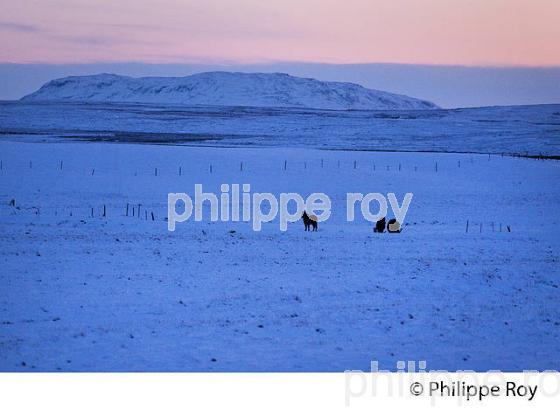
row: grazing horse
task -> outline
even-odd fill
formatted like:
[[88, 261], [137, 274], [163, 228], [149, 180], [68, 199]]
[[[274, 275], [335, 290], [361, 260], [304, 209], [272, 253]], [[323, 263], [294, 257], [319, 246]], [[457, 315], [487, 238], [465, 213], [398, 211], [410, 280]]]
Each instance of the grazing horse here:
[[384, 216], [383, 218], [377, 221], [376, 224], [374, 228], [374, 232], [377, 233], [383, 233], [385, 230], [386, 224], [386, 220]]
[[394, 218], [388, 221], [390, 222], [387, 225], [387, 231], [390, 233], [400, 233], [401, 231], [401, 226], [399, 222], [395, 219]]
[[318, 225], [317, 221], [317, 217], [314, 215], [309, 216], [305, 210], [302, 215], [302, 217], [305, 227], [305, 231], [310, 231], [310, 226], [314, 227], [313, 228], [313, 231], [317, 231]]

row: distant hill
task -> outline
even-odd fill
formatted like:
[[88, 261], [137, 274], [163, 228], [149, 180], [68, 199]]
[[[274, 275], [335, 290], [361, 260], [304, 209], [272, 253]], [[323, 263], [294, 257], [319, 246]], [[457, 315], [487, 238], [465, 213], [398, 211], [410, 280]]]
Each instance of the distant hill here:
[[184, 77], [150, 77], [136, 78], [111, 74], [67, 77], [50, 81], [35, 92], [22, 98], [25, 101], [84, 101], [107, 102], [133, 102], [166, 104], [235, 106], [276, 107], [296, 107], [341, 110], [357, 109], [362, 110], [398, 110], [437, 109], [436, 105], [430, 102], [410, 97], [366, 88], [357, 84], [340, 82], [326, 82], [313, 79], [296, 77], [280, 73], [267, 74], [262, 73], [208, 72]]

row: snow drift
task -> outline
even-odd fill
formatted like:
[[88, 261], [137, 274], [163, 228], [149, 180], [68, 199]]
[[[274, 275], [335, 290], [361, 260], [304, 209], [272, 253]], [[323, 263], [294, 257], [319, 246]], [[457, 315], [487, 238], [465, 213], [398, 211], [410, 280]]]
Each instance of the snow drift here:
[[35, 92], [21, 99], [27, 101], [73, 101], [163, 103], [190, 105], [244, 106], [269, 107], [296, 107], [341, 110], [357, 109], [370, 110], [387, 110], [434, 109], [438, 107], [431, 102], [405, 96], [366, 88], [357, 84], [338, 82], [326, 82], [313, 79], [296, 77], [280, 73], [267, 74], [263, 73], [208, 72], [184, 77], [152, 77], [136, 78], [111, 74], [67, 77], [50, 81]]

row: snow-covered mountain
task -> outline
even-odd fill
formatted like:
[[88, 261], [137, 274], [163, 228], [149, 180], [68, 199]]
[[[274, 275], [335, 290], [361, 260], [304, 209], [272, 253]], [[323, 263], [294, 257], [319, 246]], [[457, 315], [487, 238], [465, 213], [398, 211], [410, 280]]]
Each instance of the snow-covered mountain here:
[[297, 107], [340, 110], [357, 109], [385, 110], [390, 109], [434, 109], [438, 107], [431, 102], [381, 91], [369, 89], [357, 84], [338, 82], [324, 82], [313, 79], [296, 77], [280, 73], [251, 73], [209, 72], [183, 77], [150, 77], [136, 78], [111, 74], [67, 77], [50, 81], [35, 92], [21, 99], [27, 101], [59, 101], [134, 102], [167, 104], [275, 107]]

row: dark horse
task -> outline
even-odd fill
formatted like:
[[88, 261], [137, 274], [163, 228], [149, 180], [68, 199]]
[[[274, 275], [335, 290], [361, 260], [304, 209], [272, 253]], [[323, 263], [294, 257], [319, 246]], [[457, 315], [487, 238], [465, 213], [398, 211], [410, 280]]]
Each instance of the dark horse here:
[[302, 217], [305, 227], [305, 231], [310, 231], [310, 226], [313, 226], [313, 231], [317, 231], [318, 226], [317, 221], [315, 216], [313, 214], [311, 217], [304, 211], [302, 215]]
[[383, 233], [385, 230], [386, 224], [386, 220], [384, 216], [383, 218], [377, 221], [376, 224], [374, 228], [374, 232], [377, 233]]

